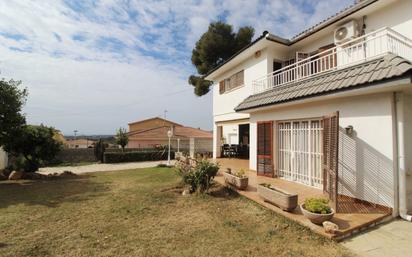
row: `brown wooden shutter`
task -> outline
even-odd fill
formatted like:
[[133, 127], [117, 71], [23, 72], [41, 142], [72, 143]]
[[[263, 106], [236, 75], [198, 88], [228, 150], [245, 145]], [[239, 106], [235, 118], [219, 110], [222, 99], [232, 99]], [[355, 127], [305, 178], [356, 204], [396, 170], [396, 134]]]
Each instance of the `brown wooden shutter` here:
[[267, 122], [258, 122], [257, 127], [257, 174], [260, 175], [273, 177], [273, 121]]
[[222, 94], [225, 92], [225, 81], [223, 80], [219, 82], [219, 93]]
[[323, 189], [328, 195], [334, 209], [338, 212], [338, 155], [339, 133], [339, 111], [331, 115], [323, 117]]

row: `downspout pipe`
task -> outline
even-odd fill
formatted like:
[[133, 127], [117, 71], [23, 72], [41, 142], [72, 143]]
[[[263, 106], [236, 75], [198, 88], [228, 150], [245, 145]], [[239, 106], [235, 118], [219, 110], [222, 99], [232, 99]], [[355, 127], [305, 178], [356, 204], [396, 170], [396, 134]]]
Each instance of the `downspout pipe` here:
[[405, 148], [405, 140], [404, 127], [405, 123], [404, 116], [404, 101], [403, 97], [401, 93], [395, 93], [394, 96], [395, 105], [394, 103], [395, 111], [396, 139], [397, 149], [395, 149], [397, 153], [396, 156], [397, 169], [398, 187], [398, 197], [399, 215], [401, 218], [410, 222], [412, 221], [412, 215], [408, 215], [407, 202], [407, 196], [406, 173]]

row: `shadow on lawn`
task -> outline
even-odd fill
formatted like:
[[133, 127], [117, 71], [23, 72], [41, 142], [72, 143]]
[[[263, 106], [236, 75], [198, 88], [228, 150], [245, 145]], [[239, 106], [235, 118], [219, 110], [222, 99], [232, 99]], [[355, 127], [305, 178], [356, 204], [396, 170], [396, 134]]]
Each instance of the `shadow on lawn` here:
[[96, 197], [109, 190], [108, 183], [100, 183], [92, 181], [90, 175], [84, 175], [73, 178], [69, 178], [48, 180], [35, 180], [13, 181], [4, 181], [0, 183], [0, 208], [5, 208], [9, 206], [20, 204], [31, 205], [41, 205], [49, 207], [57, 207], [64, 202], [75, 202], [87, 200]]

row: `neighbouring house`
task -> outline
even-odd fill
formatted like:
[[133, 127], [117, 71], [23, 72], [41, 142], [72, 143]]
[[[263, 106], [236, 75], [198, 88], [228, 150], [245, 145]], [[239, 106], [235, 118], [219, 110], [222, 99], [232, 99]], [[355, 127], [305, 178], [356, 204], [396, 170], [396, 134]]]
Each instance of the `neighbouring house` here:
[[177, 123], [158, 117], [148, 119], [129, 123], [129, 130], [128, 134], [129, 138], [129, 142], [126, 148], [150, 148], [168, 145], [168, 130], [172, 131], [171, 145], [175, 150], [189, 151], [191, 144], [196, 150], [196, 152], [206, 153], [207, 152], [212, 152], [212, 141], [213, 136], [212, 132], [203, 130], [198, 128], [187, 127]]
[[318, 24], [302, 32], [291, 39], [287, 39], [265, 32], [242, 50], [207, 74], [206, 79], [213, 81], [213, 115], [214, 119], [213, 140], [213, 158], [230, 156], [230, 149], [246, 148], [249, 153], [249, 168], [261, 176], [275, 177], [320, 189], [327, 193], [338, 212], [340, 200], [345, 197], [383, 207], [389, 208], [393, 216], [400, 216], [410, 220], [412, 208], [412, 63], [412, 0], [366, 0], [360, 1]]
[[87, 139], [73, 139], [69, 140], [66, 140], [65, 145], [66, 147], [71, 148], [93, 148], [95, 141]]

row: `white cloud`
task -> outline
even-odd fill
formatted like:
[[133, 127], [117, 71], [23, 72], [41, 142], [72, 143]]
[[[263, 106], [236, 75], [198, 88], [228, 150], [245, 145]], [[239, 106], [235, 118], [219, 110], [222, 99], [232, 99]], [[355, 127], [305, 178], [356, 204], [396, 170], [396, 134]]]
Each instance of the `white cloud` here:
[[[237, 28], [248, 24], [255, 27], [257, 37], [265, 30], [288, 37], [332, 14], [352, 1], [348, 0], [323, 0], [315, 2], [302, 0], [289, 1], [283, 0], [270, 1], [266, 0], [183, 0], [179, 1], [167, 0], [152, 1], [148, 0], [124, 1], [120, 0], [80, 1], [44, 0], [40, 1], [22, 0], [0, 1], [0, 64], [1, 76], [22, 80], [30, 92], [29, 100], [25, 109], [29, 122], [50, 124], [70, 134], [75, 128], [84, 133], [113, 133], [116, 128], [134, 120], [162, 114], [167, 108], [169, 117], [181, 123], [210, 129], [212, 125], [211, 95], [200, 98], [194, 96], [186, 81], [187, 76], [195, 70], [190, 63], [191, 49], [198, 38], [207, 28], [209, 23], [222, 17]], [[305, 8], [309, 3], [314, 11]]]

